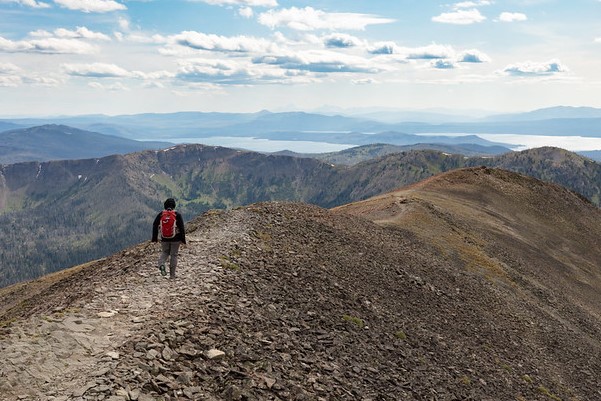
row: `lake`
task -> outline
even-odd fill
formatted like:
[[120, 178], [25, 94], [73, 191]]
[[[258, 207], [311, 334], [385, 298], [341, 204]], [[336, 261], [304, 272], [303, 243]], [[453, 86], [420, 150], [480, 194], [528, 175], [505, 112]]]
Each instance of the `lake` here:
[[[198, 143], [207, 145], [246, 149], [259, 152], [275, 152], [287, 150], [299, 153], [320, 153], [335, 152], [357, 146], [352, 144], [337, 144], [322, 142], [273, 140], [249, 137], [238, 137], [217, 136], [202, 138], [169, 138], [169, 142], [180, 143]], [[601, 138], [576, 136], [553, 136], [506, 134], [476, 134], [481, 138], [494, 142], [506, 143], [508, 148], [518, 151], [536, 147], [551, 146], [565, 149], [571, 151], [580, 151], [601, 150]], [[433, 133], [431, 134], [418, 134], [425, 137], [423, 142], [427, 142], [426, 137], [431, 136], [451, 136], [455, 137], [469, 135], [461, 133]]]

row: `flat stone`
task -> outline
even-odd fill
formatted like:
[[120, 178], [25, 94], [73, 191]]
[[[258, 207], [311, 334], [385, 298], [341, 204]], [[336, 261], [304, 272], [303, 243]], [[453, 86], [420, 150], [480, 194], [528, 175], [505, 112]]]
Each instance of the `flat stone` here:
[[115, 360], [119, 359], [120, 355], [118, 352], [112, 351], [110, 351], [105, 354], [110, 357]]
[[100, 312], [96, 315], [99, 317], [104, 318], [109, 318], [114, 316], [119, 312], [115, 311], [105, 311], [104, 312]]
[[209, 350], [204, 352], [204, 354], [207, 358], [211, 360], [224, 358], [225, 356], [225, 352], [222, 351], [217, 349], [211, 349]]

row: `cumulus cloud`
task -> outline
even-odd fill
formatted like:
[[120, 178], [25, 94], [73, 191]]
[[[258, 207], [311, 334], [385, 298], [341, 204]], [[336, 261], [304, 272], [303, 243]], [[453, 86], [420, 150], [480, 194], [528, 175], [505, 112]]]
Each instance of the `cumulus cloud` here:
[[229, 52], [239, 52], [243, 53], [250, 52], [268, 52], [277, 50], [277, 45], [265, 39], [246, 36], [227, 37], [213, 34], [208, 34], [192, 31], [185, 31], [168, 39], [173, 43], [198, 50]]
[[335, 34], [328, 35], [323, 37], [323, 42], [326, 47], [333, 48], [349, 48], [359, 46], [363, 43], [360, 39], [351, 35], [340, 33], [333, 33]]
[[76, 30], [70, 30], [63, 28], [59, 28], [55, 30], [51, 33], [47, 31], [43, 30], [39, 30], [30, 32], [30, 36], [34, 37], [38, 37], [47, 38], [52, 37], [74, 39], [108, 40], [110, 40], [109, 36], [102, 33], [90, 31], [87, 27], [77, 27]]
[[122, 10], [126, 10], [128, 8], [126, 6], [116, 1], [112, 0], [54, 0], [54, 2], [64, 8], [72, 10], [81, 11], [85, 13], [102, 13]]
[[601, 43], [601, 37], [597, 37], [599, 38], [595, 38], [594, 41], [596, 43]]
[[443, 13], [438, 16], [432, 17], [432, 21], [442, 23], [462, 25], [467, 25], [475, 23], [483, 22], [487, 18], [481, 14], [479, 10], [475, 9], [469, 10], [460, 10], [452, 12], [447, 13]]
[[292, 8], [277, 10], [270, 10], [260, 14], [258, 20], [260, 24], [267, 26], [273, 29], [277, 27], [287, 27], [294, 30], [306, 31], [317, 30], [365, 30], [366, 26], [377, 24], [384, 24], [394, 22], [394, 20], [368, 14], [350, 13], [330, 13], [310, 7], [301, 8], [291, 7]]
[[48, 8], [51, 6], [48, 4], [40, 1], [34, 0], [0, 0], [0, 3], [15, 3], [29, 7], [36, 8]]
[[225, 85], [237, 85], [260, 84], [276, 82], [285, 83], [289, 78], [288, 74], [284, 71], [267, 66], [258, 66], [243, 60], [224, 60], [193, 59], [180, 61], [180, 66], [176, 75], [177, 80], [193, 83], [211, 83]]
[[188, 0], [191, 1], [201, 2], [212, 5], [229, 6], [236, 5], [252, 7], [277, 7], [278, 5], [277, 0]]
[[383, 55], [399, 54], [399, 47], [396, 43], [392, 42], [377, 42], [372, 45], [368, 47], [368, 52], [372, 54]]
[[435, 69], [452, 69], [457, 68], [457, 66], [453, 61], [449, 60], [437, 59], [439, 60], [433, 60], [430, 62], [430, 66]]
[[121, 30], [126, 31], [126, 32], [130, 30], [130, 21], [127, 19], [122, 17], [118, 19], [118, 23]]
[[469, 63], [486, 63], [491, 61], [490, 57], [484, 53], [479, 51], [475, 49], [466, 50], [461, 53], [458, 58], [458, 62]]
[[89, 64], [63, 64], [63, 68], [67, 75], [84, 77], [107, 78], [119, 78], [130, 77], [132, 74], [128, 71], [114, 64], [100, 63], [93, 63]]
[[315, 73], [334, 73], [338, 72], [351, 73], [377, 73], [383, 71], [384, 67], [364, 58], [328, 51], [306, 51], [302, 52], [296, 52], [287, 54], [262, 56], [253, 58], [253, 62], [257, 64], [263, 64], [276, 65], [286, 69], [308, 71]]
[[408, 47], [402, 47], [393, 42], [378, 42], [368, 47], [368, 52], [372, 54], [383, 55], [399, 55], [408, 60], [425, 60], [442, 59], [455, 58], [455, 51], [451, 46], [434, 44], [425, 46], [412, 48]]
[[175, 76], [175, 74], [165, 71], [146, 72], [138, 71], [130, 71], [114, 64], [104, 63], [89, 63], [85, 64], [63, 64], [62, 67], [66, 74], [73, 76], [99, 78], [130, 78], [154, 81], [166, 78], [171, 78]]
[[89, 87], [100, 90], [113, 91], [129, 91], [130, 89], [123, 84], [119, 82], [111, 84], [103, 84], [99, 82], [94, 81], [94, 82], [87, 83]]
[[553, 60], [541, 63], [528, 61], [528, 62], [509, 65], [503, 69], [502, 73], [511, 76], [526, 77], [549, 76], [569, 72], [568, 68], [562, 64], [559, 60]]
[[490, 5], [492, 4], [492, 1], [486, 0], [481, 0], [479, 1], [465, 1], [453, 4], [453, 9], [471, 8]]
[[252, 18], [254, 15], [253, 9], [250, 7], [243, 7], [238, 10], [238, 14], [243, 17], [246, 18]]
[[432, 44], [427, 46], [415, 48], [400, 48], [399, 51], [401, 54], [405, 54], [407, 59], [420, 60], [444, 59], [451, 58], [455, 57], [455, 51], [451, 46], [443, 45]]
[[525, 21], [527, 20], [527, 16], [525, 14], [521, 13], [502, 12], [499, 17], [500, 22], [508, 22]]
[[54, 54], [89, 54], [97, 52], [97, 47], [77, 39], [68, 39], [51, 37], [47, 38], [29, 40], [15, 41], [10, 40], [0, 37], [0, 51], [7, 52], [37, 53]]
[[39, 76], [35, 74], [28, 73], [21, 68], [11, 63], [0, 63], [0, 87], [16, 87], [25, 84], [36, 86], [58, 86], [61, 82], [60, 80], [47, 76]]

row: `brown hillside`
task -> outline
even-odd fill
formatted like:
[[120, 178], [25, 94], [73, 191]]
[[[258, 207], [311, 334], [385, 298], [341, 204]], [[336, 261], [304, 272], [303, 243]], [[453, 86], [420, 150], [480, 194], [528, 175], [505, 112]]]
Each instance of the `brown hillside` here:
[[[182, 251], [178, 281], [162, 280], [154, 266], [158, 249], [147, 242], [75, 271], [63, 279], [36, 285], [28, 296], [25, 289], [0, 293], [2, 305], [9, 293], [21, 300], [0, 315], [2, 327], [0, 356], [0, 400], [278, 400], [593, 400], [601, 397], [601, 349], [599, 209], [567, 190], [504, 171], [484, 169], [454, 171], [390, 194], [330, 211], [299, 203], [263, 203], [224, 212], [208, 212], [188, 226], [189, 246]], [[225, 352], [212, 360], [210, 349]]]

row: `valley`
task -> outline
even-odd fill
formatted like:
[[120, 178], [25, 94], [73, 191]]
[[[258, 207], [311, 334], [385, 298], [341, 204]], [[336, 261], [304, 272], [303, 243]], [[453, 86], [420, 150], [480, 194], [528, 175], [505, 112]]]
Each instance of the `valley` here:
[[160, 151], [151, 151], [83, 160], [21, 163], [2, 166], [0, 170], [0, 223], [12, 229], [1, 232], [0, 238], [6, 246], [0, 250], [0, 264], [5, 267], [0, 275], [0, 285], [4, 286], [103, 257], [149, 238], [151, 220], [167, 197], [175, 197], [186, 220], [208, 210], [236, 207], [262, 201], [301, 201], [329, 208], [375, 196], [427, 178], [438, 173], [464, 167], [484, 165], [512, 170], [566, 186], [580, 193], [598, 206], [601, 192], [601, 167], [597, 163], [560, 149], [544, 148], [484, 158], [453, 155], [435, 151], [421, 150], [389, 154], [350, 166], [338, 165], [310, 158], [270, 155], [202, 145], [180, 145]]

